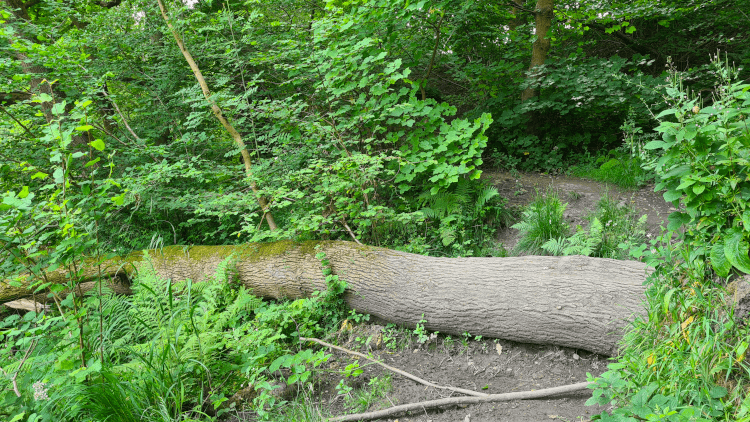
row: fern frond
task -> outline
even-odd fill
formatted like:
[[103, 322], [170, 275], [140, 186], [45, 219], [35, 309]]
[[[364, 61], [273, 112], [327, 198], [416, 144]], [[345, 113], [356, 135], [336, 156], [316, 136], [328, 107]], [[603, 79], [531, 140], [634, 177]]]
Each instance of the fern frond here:
[[561, 237], [557, 238], [551, 238], [540, 247], [550, 255], [557, 256], [563, 255], [563, 251], [566, 247], [569, 242], [567, 238]]

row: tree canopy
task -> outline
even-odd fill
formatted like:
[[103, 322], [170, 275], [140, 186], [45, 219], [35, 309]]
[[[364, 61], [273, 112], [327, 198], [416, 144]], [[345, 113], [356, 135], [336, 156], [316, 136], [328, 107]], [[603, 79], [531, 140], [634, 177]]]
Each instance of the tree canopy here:
[[[653, 127], [653, 114], [666, 107], [662, 97], [668, 66], [691, 73], [687, 83], [709, 103], [714, 83], [709, 57], [718, 53], [737, 66], [749, 65], [747, 0], [691, 1], [478, 2], [468, 1], [230, 1], [164, 2], [167, 17], [206, 81], [206, 98], [168, 28], [155, 1], [2, 1], [2, 59], [0, 83], [3, 192], [35, 194], [35, 202], [60, 190], [70, 199], [91, 197], [91, 186], [107, 187], [113, 209], [97, 226], [114, 248], [144, 248], [156, 232], [168, 243], [216, 244], [284, 238], [346, 238], [378, 244], [405, 244], [419, 236], [428, 244], [438, 240], [448, 246], [470, 240], [471, 219], [491, 217], [482, 209], [493, 195], [476, 182], [488, 161], [521, 169], [560, 170], [588, 155], [622, 146], [620, 127], [628, 117], [641, 127]], [[531, 63], [542, 6], [548, 9], [547, 52]], [[212, 115], [211, 103], [216, 104], [244, 141], [241, 147]], [[274, 217], [280, 229], [271, 232], [260, 220], [266, 214]], [[477, 212], [460, 209], [479, 204]]]

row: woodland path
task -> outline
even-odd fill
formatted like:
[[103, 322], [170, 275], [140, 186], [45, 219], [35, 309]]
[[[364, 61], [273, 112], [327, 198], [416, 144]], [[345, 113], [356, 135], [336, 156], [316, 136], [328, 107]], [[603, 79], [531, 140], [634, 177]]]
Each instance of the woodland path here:
[[[564, 215], [574, 231], [576, 224], [587, 228], [588, 222], [587, 217], [596, 207], [597, 203], [606, 192], [621, 204], [627, 205], [636, 210], [638, 215], [648, 214], [646, 231], [652, 239], [660, 234], [660, 226], [665, 225], [669, 214], [677, 210], [672, 204], [665, 202], [661, 193], [654, 193], [652, 184], [637, 190], [627, 190], [600, 182], [565, 175], [553, 176], [531, 173], [512, 174], [508, 172], [484, 171], [482, 178], [498, 188], [500, 195], [508, 199], [508, 205], [520, 207], [530, 203], [538, 192], [543, 193], [549, 187], [556, 190], [562, 202], [568, 204]], [[498, 240], [510, 251], [518, 243], [519, 235], [518, 230], [507, 228], [498, 233]]]

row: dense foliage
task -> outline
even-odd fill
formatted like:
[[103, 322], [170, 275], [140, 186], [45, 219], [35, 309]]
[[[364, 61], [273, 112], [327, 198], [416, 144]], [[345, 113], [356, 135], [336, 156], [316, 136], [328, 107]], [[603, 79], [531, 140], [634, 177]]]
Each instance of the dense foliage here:
[[[515, 170], [572, 171], [636, 186], [654, 178], [665, 199], [684, 206], [672, 216], [662, 243], [645, 244], [637, 221], [604, 203], [588, 231], [547, 230], [563, 204], [544, 208], [542, 198], [517, 226], [531, 235], [526, 246], [539, 252], [640, 258], [660, 268], [649, 292], [651, 320], [637, 324], [624, 357], [600, 383], [599, 401], [620, 404], [619, 420], [669, 407], [709, 417], [746, 418], [750, 408], [746, 393], [746, 330], [712, 311], [720, 278], [749, 272], [750, 188], [748, 182], [750, 91], [750, 0], [645, 0], [480, 2], [461, 0], [225, 0], [110, 1], [2, 0], [0, 10], [0, 274], [32, 273], [55, 297], [53, 313], [9, 317], [2, 325], [0, 418], [12, 420], [59, 420], [63, 408], [69, 420], [106, 419], [107, 403], [119, 403], [117, 420], [213, 418], [228, 394], [247, 381], [261, 387], [254, 399], [260, 416], [274, 401], [269, 375], [285, 368], [292, 382], [305, 383], [309, 368], [325, 360], [324, 354], [291, 348], [290, 338], [321, 334], [344, 318], [338, 297], [346, 285], [328, 271], [329, 291], [313, 299], [284, 304], [265, 304], [231, 283], [231, 262], [217, 283], [168, 285], [147, 275], [138, 280], [133, 298], [124, 300], [100, 288], [94, 296], [58, 298], [58, 293], [75, 290], [84, 256], [102, 259], [113, 253], [171, 244], [226, 244], [279, 239], [345, 239], [418, 253], [449, 256], [487, 256], [507, 253], [493, 241], [494, 231], [511, 220], [503, 198], [479, 177], [488, 165]], [[695, 369], [703, 378], [682, 372], [659, 385], [655, 374], [669, 378], [665, 356], [689, 356], [674, 363], [683, 369], [698, 361], [717, 362], [721, 371]], [[65, 285], [47, 284], [44, 272], [63, 266], [73, 274]], [[545, 19], [540, 7], [553, 5], [546, 40], [535, 35]], [[681, 337], [707, 346], [690, 355]], [[712, 342], [722, 342], [718, 358], [708, 356]], [[105, 391], [99, 387], [118, 378], [118, 389]], [[671, 245], [673, 233], [680, 233], [683, 248]], [[627, 228], [614, 230], [614, 220], [629, 221]], [[704, 320], [704, 332], [685, 329]], [[725, 325], [710, 336], [715, 319]], [[270, 215], [279, 227], [269, 230]]]

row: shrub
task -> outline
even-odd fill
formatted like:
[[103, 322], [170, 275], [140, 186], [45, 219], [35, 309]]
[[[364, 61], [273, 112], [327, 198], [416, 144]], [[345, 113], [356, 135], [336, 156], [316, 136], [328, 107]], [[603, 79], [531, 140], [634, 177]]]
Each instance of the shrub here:
[[671, 86], [667, 87], [668, 99], [672, 107], [655, 116], [661, 123], [656, 130], [662, 134], [662, 139], [649, 142], [645, 149], [661, 150], [662, 156], [652, 167], [658, 175], [656, 190], [664, 190], [664, 199], [677, 205], [681, 202], [685, 211], [674, 212], [669, 217], [669, 230], [676, 230], [683, 225], [687, 226], [686, 241], [694, 246], [694, 259], [710, 259], [711, 267], [721, 276], [727, 276], [733, 267], [745, 273], [750, 273], [749, 247], [748, 242], [750, 221], [750, 130], [746, 121], [750, 113], [750, 84], [739, 84], [735, 82], [738, 73], [727, 64], [721, 62], [717, 56], [713, 62], [720, 84], [716, 89], [712, 104], [703, 107], [700, 97], [691, 97], [682, 84], [681, 74], [673, 70], [670, 76]]

